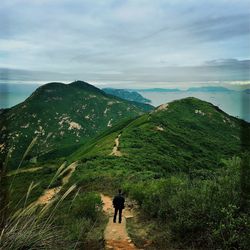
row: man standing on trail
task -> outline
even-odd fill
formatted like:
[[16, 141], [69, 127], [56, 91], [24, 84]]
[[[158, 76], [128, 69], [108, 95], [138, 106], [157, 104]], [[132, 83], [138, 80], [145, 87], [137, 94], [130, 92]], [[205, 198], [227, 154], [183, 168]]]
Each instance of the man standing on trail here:
[[122, 210], [124, 209], [124, 205], [125, 201], [124, 197], [122, 196], [121, 189], [118, 190], [118, 195], [115, 196], [113, 200], [113, 205], [115, 209], [114, 215], [113, 222], [116, 223], [116, 219], [118, 211], [119, 211], [119, 223], [121, 223], [122, 219]]

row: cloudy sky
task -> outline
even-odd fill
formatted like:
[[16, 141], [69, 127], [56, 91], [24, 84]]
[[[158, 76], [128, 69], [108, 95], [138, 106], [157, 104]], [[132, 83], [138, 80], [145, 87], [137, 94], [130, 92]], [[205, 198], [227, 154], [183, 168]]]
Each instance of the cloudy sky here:
[[129, 87], [135, 86], [167, 86], [171, 82], [192, 82], [243, 81], [250, 80], [250, 0], [153, 0], [73, 0], [1, 0], [0, 11], [0, 79], [29, 80], [63, 80], [67, 81], [79, 79], [99, 84], [112, 84]]

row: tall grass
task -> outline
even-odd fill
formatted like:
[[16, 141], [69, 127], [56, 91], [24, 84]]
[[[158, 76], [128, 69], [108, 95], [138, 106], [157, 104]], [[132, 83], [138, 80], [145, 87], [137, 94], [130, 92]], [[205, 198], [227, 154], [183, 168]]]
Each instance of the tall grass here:
[[[32, 181], [26, 193], [18, 203], [24, 202], [20, 209], [16, 208], [21, 204], [18, 204], [10, 210], [10, 205], [11, 201], [8, 201], [1, 205], [0, 211], [2, 216], [4, 216], [1, 221], [3, 221], [0, 231], [0, 250], [32, 249], [67, 249], [64, 241], [63, 232], [54, 225], [54, 217], [59, 206], [71, 192], [75, 189], [75, 185], [70, 186], [55, 202], [50, 202], [42, 206], [35, 202], [27, 205], [29, 196], [38, 184], [33, 182]], [[32, 148], [37, 140], [37, 138], [34, 138], [25, 152], [18, 166], [19, 170], [25, 158]], [[56, 180], [66, 166], [66, 162], [59, 167], [48, 187]], [[4, 195], [8, 197], [8, 192], [10, 191], [15, 180], [15, 176], [19, 173], [17, 172], [12, 179], [11, 183], [7, 188]], [[1, 183], [5, 177], [3, 172], [7, 167], [6, 163], [2, 168]], [[7, 163], [10, 156], [8, 153], [5, 162]]]
[[[12, 213], [5, 221], [5, 226], [1, 229], [0, 238], [0, 249], [6, 250], [17, 249], [64, 249], [63, 238], [63, 233], [57, 228], [53, 224], [53, 219], [57, 208], [63, 201], [75, 188], [75, 186], [71, 186], [61, 197], [56, 203], [48, 203], [42, 208], [33, 203]], [[33, 183], [27, 192], [27, 197], [29, 193], [33, 186]]]
[[[24, 153], [16, 170], [16, 173], [15, 173], [13, 178], [12, 179], [10, 186], [9, 185], [9, 189], [10, 191], [15, 180], [15, 177], [18, 172], [18, 171], [20, 168], [24, 160], [28, 154], [32, 149], [34, 146], [38, 138], [38, 136], [34, 138], [33, 139]], [[11, 148], [8, 152], [5, 162], [5, 169], [7, 169], [7, 165], [9, 160], [11, 156]]]
[[[10, 211], [10, 205], [11, 201], [5, 204], [1, 209], [8, 211], [8, 217], [5, 219], [3, 227], [0, 230], [0, 250], [29, 249], [67, 249], [64, 240], [64, 236], [63, 232], [58, 228], [54, 226], [54, 219], [58, 208], [61, 203], [65, 200], [67, 196], [75, 190], [75, 185], [70, 186], [63, 194], [61, 194], [59, 199], [54, 199], [50, 202], [42, 206], [37, 202], [33, 202], [27, 206], [28, 199], [33, 190], [37, 185], [32, 182], [29, 187], [26, 194], [19, 201], [24, 203], [21, 208], [15, 211], [15, 207]], [[17, 208], [19, 205], [17, 203]]]

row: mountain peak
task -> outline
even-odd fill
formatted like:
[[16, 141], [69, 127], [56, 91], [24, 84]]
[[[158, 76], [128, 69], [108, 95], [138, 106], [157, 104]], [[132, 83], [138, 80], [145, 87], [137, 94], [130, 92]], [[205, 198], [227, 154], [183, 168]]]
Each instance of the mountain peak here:
[[[111, 95], [106, 94], [97, 88], [85, 82], [80, 81], [76, 81], [68, 84], [53, 82], [44, 85], [40, 87], [29, 97], [23, 102], [5, 111], [0, 120], [0, 130], [8, 127], [10, 119], [13, 126], [0, 137], [0, 145], [9, 145], [14, 147], [18, 150], [13, 151], [10, 166], [15, 167], [15, 162], [19, 160], [28, 147], [30, 141], [37, 136], [37, 140], [36, 144], [28, 156], [41, 157], [46, 160], [47, 154], [51, 155], [54, 150], [61, 150], [61, 147], [68, 147], [73, 148], [80, 144], [85, 143], [91, 138], [114, 125], [123, 119], [130, 119], [142, 114], [146, 109], [144, 104], [139, 104], [120, 99]], [[0, 160], [5, 159], [5, 152], [0, 151]], [[13, 133], [18, 134], [15, 138]]]
[[82, 89], [90, 91], [105, 93], [103, 91], [96, 87], [86, 82], [79, 80], [77, 80], [69, 84], [69, 86]]
[[60, 88], [65, 87], [65, 84], [60, 82], [49, 82], [51, 83], [47, 83], [43, 85], [42, 85], [35, 90], [37, 91], [46, 90], [51, 89], [49, 90]]

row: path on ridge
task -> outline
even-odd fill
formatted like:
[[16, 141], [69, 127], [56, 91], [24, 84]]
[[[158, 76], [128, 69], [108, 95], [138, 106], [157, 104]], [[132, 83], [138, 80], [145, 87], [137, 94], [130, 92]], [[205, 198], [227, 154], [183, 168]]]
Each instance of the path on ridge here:
[[120, 144], [119, 140], [121, 135], [120, 133], [116, 138], [115, 141], [115, 145], [110, 155], [119, 156], [117, 157], [122, 156], [122, 154], [119, 149], [119, 142]]
[[112, 198], [108, 196], [101, 194], [102, 201], [104, 205], [103, 204], [103, 209], [105, 213], [109, 216], [109, 220], [104, 233], [105, 245], [105, 249], [116, 250], [138, 250], [138, 248], [134, 245], [132, 241], [128, 235], [126, 228], [126, 218], [134, 217], [133, 216], [133, 215], [129, 210], [125, 209], [123, 211], [122, 223], [113, 223], [113, 211]]

